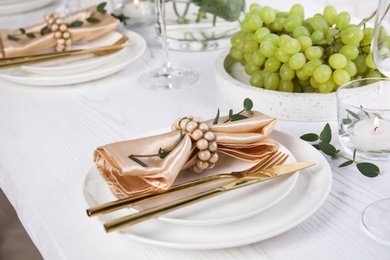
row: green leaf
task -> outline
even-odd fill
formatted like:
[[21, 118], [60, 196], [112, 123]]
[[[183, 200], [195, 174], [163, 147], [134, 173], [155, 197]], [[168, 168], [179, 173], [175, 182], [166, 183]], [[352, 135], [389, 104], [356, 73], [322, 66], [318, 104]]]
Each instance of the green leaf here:
[[180, 131], [180, 135], [178, 141], [177, 140], [176, 147], [183, 139], [183, 133], [181, 129]]
[[89, 17], [85, 20], [88, 22], [92, 24], [95, 24], [100, 22], [100, 20], [96, 18], [92, 17]]
[[218, 124], [220, 114], [220, 110], [218, 108], [217, 113], [214, 119], [213, 124], [214, 125]]
[[319, 137], [317, 134], [313, 133], [307, 133], [309, 134], [305, 134], [300, 137], [301, 139], [305, 141], [312, 142], [316, 141], [320, 138]]
[[36, 38], [35, 34], [33, 33], [27, 33], [26, 36], [31, 39]]
[[367, 177], [375, 177], [380, 174], [380, 172], [379, 168], [375, 165], [371, 163], [364, 162], [362, 163], [357, 163], [357, 167], [360, 172]]
[[75, 20], [77, 21], [73, 21], [69, 26], [70, 27], [81, 27], [84, 23], [81, 21]]
[[132, 155], [128, 156], [129, 158], [139, 164], [144, 167], [148, 167], [148, 165], [139, 159], [134, 156], [135, 155]]
[[244, 110], [250, 114], [253, 114], [252, 110], [253, 106], [253, 103], [251, 99], [247, 98], [244, 101], [243, 106], [244, 104]]
[[349, 160], [339, 165], [339, 168], [347, 166], [353, 164], [353, 161], [351, 160]]
[[19, 28], [19, 30], [21, 34], [25, 34], [26, 32], [27, 31], [23, 28]]
[[326, 143], [330, 143], [331, 139], [332, 139], [332, 135], [331, 130], [329, 123], [327, 123], [324, 128], [320, 134], [320, 139], [321, 141]]
[[342, 118], [342, 122], [344, 125], [348, 125], [352, 123], [352, 120], [348, 118], [344, 118], [343, 120]]
[[326, 142], [320, 142], [319, 145], [320, 150], [326, 154], [327, 155], [331, 156], [335, 156], [337, 153], [338, 152], [334, 146]]
[[111, 17], [112, 16], [117, 19], [121, 22], [125, 23], [123, 24], [126, 25], [126, 20], [130, 18], [128, 17], [123, 14], [119, 14], [117, 15], [113, 13], [111, 13]]
[[356, 156], [356, 154], [357, 150], [355, 149], [354, 148], [353, 157], [352, 159], [355, 160]]
[[231, 118], [233, 114], [233, 110], [231, 108], [229, 111], [229, 118]]
[[164, 152], [162, 148], [160, 148], [158, 152], [158, 154], [159, 158], [163, 159], [168, 155], [169, 155], [170, 152]]
[[7, 38], [12, 41], [16, 41], [16, 42], [20, 40], [21, 39], [17, 37], [12, 35], [7, 35]]
[[97, 12], [102, 13], [102, 14], [106, 13], [105, 7], [107, 3], [105, 2], [100, 3], [97, 7]]
[[348, 109], [345, 110], [350, 114], [350, 115], [359, 120], [360, 120], [360, 117], [355, 113]]
[[319, 144], [313, 144], [312, 146], [318, 150], [320, 150]]
[[46, 32], [48, 28], [48, 26], [43, 26], [45, 27], [41, 28], [40, 33], [40, 35], [45, 35]]
[[236, 121], [246, 119], [249, 117], [239, 114], [235, 114], [231, 116], [230, 119], [232, 121]]
[[376, 117], [378, 117], [378, 119], [383, 119], [380, 114], [376, 113], [374, 113], [372, 114]]

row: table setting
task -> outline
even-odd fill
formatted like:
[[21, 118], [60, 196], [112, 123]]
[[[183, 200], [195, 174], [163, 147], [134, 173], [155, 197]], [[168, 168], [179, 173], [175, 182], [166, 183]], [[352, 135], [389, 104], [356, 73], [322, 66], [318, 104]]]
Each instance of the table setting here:
[[105, 2], [88, 0], [72, 1], [0, 1], [7, 15], [0, 17], [0, 110], [2, 145], [0, 152], [0, 187], [17, 212], [19, 219], [44, 259], [331, 259], [388, 259], [390, 254], [389, 205], [390, 114], [387, 72], [388, 44], [386, 29], [389, 1], [379, 0], [362, 10], [353, 3], [313, 2], [303, 0], [260, 3], [252, 0], [188, 1], [113, 0]]

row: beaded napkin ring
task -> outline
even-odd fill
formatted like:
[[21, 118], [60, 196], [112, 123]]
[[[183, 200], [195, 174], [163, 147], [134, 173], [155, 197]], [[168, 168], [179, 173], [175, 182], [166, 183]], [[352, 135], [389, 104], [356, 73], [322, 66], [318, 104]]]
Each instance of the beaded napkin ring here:
[[47, 23], [48, 29], [49, 29], [53, 32], [53, 36], [57, 41], [55, 48], [58, 52], [69, 50], [72, 42], [71, 37], [71, 35], [66, 24], [64, 23], [62, 18], [57, 15], [59, 14], [54, 13], [47, 16], [46, 15], [45, 20]]
[[215, 163], [218, 161], [217, 146], [214, 133], [210, 131], [208, 125], [199, 117], [194, 117], [190, 116], [190, 117], [181, 118], [176, 120], [172, 126], [172, 130], [182, 130], [189, 134], [192, 140], [196, 141], [196, 146], [199, 150], [197, 157], [197, 161], [194, 165], [189, 168], [196, 173], [200, 173], [207, 169], [214, 167]]

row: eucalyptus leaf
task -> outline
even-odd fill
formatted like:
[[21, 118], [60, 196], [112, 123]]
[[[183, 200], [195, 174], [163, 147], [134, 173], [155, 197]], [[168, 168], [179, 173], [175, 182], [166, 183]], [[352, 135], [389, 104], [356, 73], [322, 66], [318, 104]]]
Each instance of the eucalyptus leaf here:
[[353, 165], [353, 161], [351, 160], [349, 160], [339, 165], [339, 168], [351, 165], [352, 163]]
[[31, 39], [36, 38], [35, 34], [33, 33], [26, 33], [26, 36]]
[[319, 136], [317, 134], [313, 133], [307, 133], [309, 134], [305, 134], [300, 137], [301, 139], [305, 141], [312, 142], [319, 140]]
[[352, 123], [352, 120], [349, 118], [344, 118], [343, 120], [342, 118], [342, 122], [344, 125], [348, 125]]
[[46, 32], [48, 28], [48, 26], [43, 26], [45, 27], [41, 28], [40, 33], [40, 35], [43, 35], [41, 36], [45, 35]]
[[127, 157], [129, 157], [129, 158], [139, 164], [144, 167], [149, 167], [148, 165], [136, 157], [132, 155], [131, 155]]
[[7, 35], [7, 38], [12, 41], [16, 41], [16, 42], [20, 40], [21, 39], [17, 37], [12, 35]]
[[331, 130], [329, 123], [327, 123], [324, 128], [320, 134], [320, 139], [321, 141], [326, 143], [330, 143], [331, 139], [332, 139], [332, 135]]
[[253, 103], [251, 99], [247, 98], [244, 101], [244, 110], [250, 114], [253, 114], [252, 110], [253, 106]]
[[100, 3], [97, 7], [97, 12], [102, 13], [102, 14], [106, 13], [106, 12], [105, 8], [107, 3], [105, 2]]
[[130, 18], [128, 17], [123, 14], [117, 14], [111, 13], [111, 17], [112, 16], [117, 19], [121, 22], [125, 24], [123, 25], [126, 25], [126, 20]]
[[231, 116], [230, 119], [232, 121], [236, 121], [246, 119], [249, 117], [239, 114], [235, 114]]
[[169, 155], [170, 152], [164, 152], [162, 148], [160, 148], [158, 152], [158, 154], [159, 158], [163, 159], [168, 155]]
[[21, 34], [25, 34], [26, 32], [27, 31], [23, 28], [19, 28], [19, 30]]
[[218, 108], [217, 113], [214, 119], [213, 124], [214, 125], [218, 124], [219, 121], [220, 111]]
[[376, 117], [378, 117], [378, 119], [383, 119], [380, 114], [376, 113], [374, 113], [372, 114]]
[[100, 20], [96, 18], [92, 17], [88, 17], [87, 19], [86, 17], [86, 21], [92, 24], [96, 24], [100, 22]]
[[357, 167], [360, 172], [367, 177], [375, 177], [379, 175], [380, 173], [380, 172], [379, 168], [375, 165], [371, 163], [364, 162], [362, 163], [357, 163]]
[[76, 20], [77, 21], [73, 21], [69, 26], [70, 27], [81, 27], [84, 23], [82, 21]]
[[359, 120], [360, 120], [360, 118], [357, 114], [352, 111], [348, 109], [345, 110], [350, 114], [350, 115]]
[[312, 146], [318, 150], [320, 150], [319, 144], [313, 144]]
[[332, 145], [326, 142], [320, 142], [319, 145], [320, 150], [326, 154], [330, 156], [335, 156], [337, 154], [338, 150], [336, 150], [336, 148]]
[[353, 158], [351, 159], [355, 160], [357, 151], [358, 150], [354, 149], [353, 156]]
[[229, 111], [229, 118], [231, 118], [233, 114], [233, 110], [231, 108]]

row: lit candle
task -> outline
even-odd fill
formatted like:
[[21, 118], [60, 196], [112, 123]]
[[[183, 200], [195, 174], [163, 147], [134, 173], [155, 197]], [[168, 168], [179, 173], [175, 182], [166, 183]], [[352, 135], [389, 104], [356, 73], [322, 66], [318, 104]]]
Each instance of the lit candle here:
[[371, 119], [361, 120], [356, 123], [353, 128], [351, 132], [350, 139], [353, 144], [358, 148], [373, 151], [386, 150], [390, 150], [390, 122], [383, 120], [378, 119], [376, 116], [375, 119]]
[[130, 2], [124, 5], [123, 14], [131, 20], [133, 19], [135, 20], [150, 19], [154, 14], [154, 6], [150, 1], [140, 0], [135, 0], [132, 2]]

